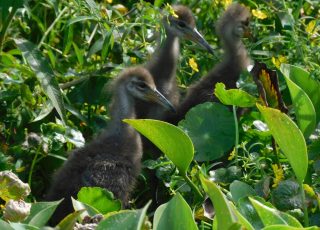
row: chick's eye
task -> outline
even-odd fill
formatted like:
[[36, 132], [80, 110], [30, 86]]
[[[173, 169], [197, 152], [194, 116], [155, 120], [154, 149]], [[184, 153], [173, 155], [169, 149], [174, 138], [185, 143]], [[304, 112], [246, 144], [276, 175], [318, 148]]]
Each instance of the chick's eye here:
[[177, 23], [179, 27], [183, 28], [187, 26], [186, 25], [183, 21], [178, 21], [178, 23]]
[[142, 90], [144, 90], [148, 87], [147, 86], [144, 82], [139, 82], [138, 84], [137, 82], [137, 87]]

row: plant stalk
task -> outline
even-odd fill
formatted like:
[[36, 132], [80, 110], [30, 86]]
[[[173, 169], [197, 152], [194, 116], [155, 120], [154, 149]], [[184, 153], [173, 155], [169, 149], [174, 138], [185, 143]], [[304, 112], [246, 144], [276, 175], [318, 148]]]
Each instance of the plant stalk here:
[[[238, 152], [239, 138], [239, 132], [238, 123], [236, 111], [236, 106], [234, 105], [232, 107], [233, 109], [233, 113], [235, 125], [235, 152], [234, 156], [235, 154], [235, 158], [236, 160], [238, 156]], [[239, 166], [238, 163], [237, 159], [236, 162], [236, 166]]]
[[309, 219], [308, 212], [306, 204], [306, 199], [304, 190], [303, 186], [303, 183], [301, 181], [300, 185], [301, 197], [303, 206], [304, 218], [304, 227], [308, 227], [309, 225]]
[[14, 16], [17, 10], [17, 8], [12, 8], [12, 9], [10, 13], [4, 23], [1, 31], [0, 32], [0, 53], [2, 52], [3, 44], [3, 43], [5, 39], [5, 35]]
[[184, 173], [180, 175], [182, 175], [182, 176], [191, 188], [195, 193], [197, 198], [197, 200], [201, 200], [202, 201], [204, 200], [204, 196], [203, 195], [199, 190], [197, 187], [190, 179], [187, 175], [188, 174]]

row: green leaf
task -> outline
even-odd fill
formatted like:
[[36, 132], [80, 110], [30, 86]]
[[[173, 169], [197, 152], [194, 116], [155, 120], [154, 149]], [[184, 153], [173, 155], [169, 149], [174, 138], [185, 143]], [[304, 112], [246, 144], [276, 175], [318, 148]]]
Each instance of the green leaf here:
[[179, 229], [190, 230], [194, 230], [198, 229], [196, 224], [193, 218], [192, 212], [188, 204], [178, 192], [170, 201], [158, 207], [155, 213], [153, 223], [154, 230], [168, 230], [166, 229], [174, 230]]
[[317, 124], [320, 120], [320, 83], [317, 81], [311, 78], [309, 73], [303, 69], [299, 67], [287, 64], [282, 64], [280, 68], [281, 72], [287, 77], [288, 77], [306, 93], [310, 99], [311, 100], [316, 112], [316, 122]]
[[242, 90], [236, 89], [231, 89], [227, 90], [225, 89], [225, 85], [222, 83], [216, 83], [214, 93], [221, 102], [226, 105], [232, 105], [240, 107], [253, 107], [257, 101], [256, 98], [252, 96], [246, 92]]
[[47, 95], [63, 121], [66, 125], [66, 120], [64, 104], [62, 94], [60, 90], [59, 86], [52, 69], [49, 64], [47, 60], [42, 56], [38, 48], [32, 43], [24, 39], [14, 39], [14, 40], [18, 47], [21, 51], [23, 56], [27, 61], [29, 65], [35, 74], [41, 85], [44, 91]]
[[304, 228], [300, 227], [285, 226], [281, 225], [273, 225], [271, 226], [266, 226], [266, 227], [262, 229], [265, 230], [319, 230], [319, 227], [316, 226]]
[[77, 22], [83, 21], [94, 20], [96, 21], [96, 18], [92, 16], [78, 16], [76, 17], [71, 19], [67, 22], [67, 26], [69, 26]]
[[1, 219], [0, 220], [0, 229], [5, 230], [14, 230], [14, 228], [10, 226], [10, 224], [6, 222]]
[[39, 230], [40, 228], [30, 225], [18, 223], [11, 222], [10, 224], [12, 228], [13, 227], [14, 230]]
[[255, 196], [256, 194], [255, 190], [252, 187], [245, 183], [237, 180], [230, 184], [230, 190], [232, 197], [232, 199], [236, 204], [240, 198], [251, 196]]
[[26, 220], [23, 222], [40, 228], [44, 226], [48, 221], [54, 212], [57, 207], [61, 202], [63, 200], [58, 200], [60, 201], [48, 202], [40, 202], [32, 203], [30, 214]]
[[210, 181], [206, 179], [202, 176], [200, 176], [200, 181], [201, 179], [202, 186], [205, 191], [209, 196], [214, 206], [216, 211], [216, 215], [218, 227], [218, 229], [224, 230], [225, 229], [229, 229], [232, 225], [233, 224], [237, 222], [237, 218], [230, 207], [226, 198], [219, 188], [215, 183]]
[[201, 104], [194, 107], [187, 113], [184, 120], [180, 121], [179, 125], [185, 130], [192, 140], [194, 144], [196, 152], [195, 157], [196, 161], [209, 161], [217, 159], [223, 156], [227, 151], [231, 149], [235, 142], [235, 127], [233, 115], [227, 107], [217, 103], [207, 102], [202, 104]]
[[[316, 126], [316, 113], [315, 108], [311, 100], [306, 92], [302, 89], [298, 83], [303, 83], [304, 88], [310, 87], [314, 88], [314, 87], [311, 81], [306, 82], [308, 79], [308, 77], [304, 71], [300, 69], [293, 67], [289, 65], [281, 65], [281, 70], [284, 76], [288, 86], [291, 96], [296, 116], [299, 127], [303, 133], [305, 137], [309, 137], [314, 130]], [[305, 78], [299, 81], [296, 75], [300, 75]], [[319, 88], [314, 90], [313, 94], [315, 93], [319, 94]], [[318, 106], [320, 102], [316, 102]], [[313, 98], [320, 97], [320, 96], [317, 96]], [[319, 110], [319, 108], [316, 109]]]
[[55, 229], [64, 229], [69, 230], [74, 229], [74, 226], [80, 216], [84, 210], [78, 210], [80, 211], [76, 211], [72, 213], [71, 213], [64, 218], [56, 227]]
[[300, 184], [302, 183], [306, 175], [308, 167], [308, 160], [307, 149], [304, 137], [299, 129], [296, 125], [287, 115], [276, 109], [265, 107], [258, 104], [256, 105], [262, 114], [273, 136], [283, 152], [288, 159], [291, 165]]
[[146, 217], [146, 214], [147, 210], [151, 203], [151, 201], [149, 201], [144, 208], [137, 210], [124, 210], [110, 215], [104, 220], [100, 222], [96, 229], [97, 230], [106, 230], [104, 229], [113, 230], [139, 230], [143, 229], [143, 225]]
[[295, 227], [302, 227], [302, 225], [296, 220], [288, 214], [283, 213], [277, 210], [278, 209], [271, 208], [263, 204], [258, 201], [251, 198], [249, 198], [250, 201], [254, 207], [262, 221], [265, 226], [274, 225], [287, 225]]
[[241, 226], [245, 227], [240, 229], [242, 230], [243, 229], [249, 230], [253, 230], [255, 229], [247, 219], [238, 211], [232, 202], [229, 202], [229, 206], [230, 206], [232, 211], [236, 216], [238, 220], [239, 223], [241, 223]]
[[113, 194], [110, 192], [102, 188], [98, 187], [82, 187], [80, 191], [78, 192], [77, 197], [78, 195], [78, 200], [93, 207], [98, 210], [101, 214], [106, 214], [113, 211], [117, 211], [121, 209], [121, 203], [119, 200], [115, 200]]
[[255, 229], [262, 229], [264, 225], [263, 224], [258, 214], [254, 208], [248, 197], [244, 197], [244, 198], [239, 199], [237, 206], [237, 207], [239, 211], [250, 223], [254, 228]]
[[160, 149], [176, 166], [181, 174], [186, 174], [188, 168], [193, 158], [194, 150], [193, 145], [190, 138], [179, 128], [166, 122], [148, 119], [141, 119], [137, 120], [131, 119], [126, 119], [123, 121], [129, 124], [146, 137]]

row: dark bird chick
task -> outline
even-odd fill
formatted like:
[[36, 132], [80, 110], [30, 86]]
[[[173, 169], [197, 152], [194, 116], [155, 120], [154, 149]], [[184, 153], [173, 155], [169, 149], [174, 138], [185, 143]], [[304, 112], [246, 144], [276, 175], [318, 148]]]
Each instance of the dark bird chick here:
[[[149, 70], [153, 78], [157, 88], [173, 105], [177, 105], [179, 98], [179, 93], [176, 81], [176, 73], [179, 55], [180, 53], [180, 38], [191, 40], [205, 48], [208, 52], [213, 53], [213, 50], [196, 28], [196, 25], [194, 17], [191, 11], [188, 7], [181, 5], [174, 5], [173, 8], [175, 15], [164, 16], [162, 22], [166, 32], [166, 38], [146, 65], [145, 67]], [[138, 112], [137, 117], [142, 118], [163, 119], [166, 111], [159, 105], [149, 103], [147, 107], [138, 104]]]
[[116, 197], [122, 201], [123, 206], [127, 206], [130, 193], [133, 189], [137, 177], [140, 171], [140, 164], [142, 153], [142, 144], [139, 134], [131, 127], [122, 121], [124, 118], [136, 118], [136, 114], [135, 105], [138, 101], [143, 104], [143, 102], [155, 102], [167, 109], [173, 109], [172, 105], [161, 93], [157, 91], [155, 84], [148, 70], [142, 67], [137, 67], [124, 70], [114, 82], [113, 87], [113, 101], [110, 109], [111, 113], [111, 120], [107, 129], [99, 136], [83, 147], [72, 152], [66, 162], [57, 172], [54, 177], [52, 185], [47, 196], [47, 200], [54, 200], [65, 199], [56, 211], [51, 224], [55, 224], [72, 211], [71, 196], [75, 197], [80, 188], [84, 186], [95, 186], [105, 188], [112, 192]]
[[224, 55], [222, 61], [215, 66], [211, 71], [198, 82], [191, 86], [182, 102], [178, 105], [176, 114], [169, 114], [166, 120], [172, 124], [176, 124], [183, 119], [190, 108], [207, 101], [213, 101], [217, 100], [214, 95], [213, 92], [214, 87], [217, 82], [221, 82], [225, 84], [227, 88], [236, 88], [236, 83], [240, 76], [240, 73], [246, 68], [249, 63], [249, 60], [246, 49], [241, 39], [244, 31], [248, 26], [250, 14], [247, 8], [239, 4], [232, 4], [224, 13], [217, 23], [216, 29], [217, 33], [221, 40], [224, 51]]

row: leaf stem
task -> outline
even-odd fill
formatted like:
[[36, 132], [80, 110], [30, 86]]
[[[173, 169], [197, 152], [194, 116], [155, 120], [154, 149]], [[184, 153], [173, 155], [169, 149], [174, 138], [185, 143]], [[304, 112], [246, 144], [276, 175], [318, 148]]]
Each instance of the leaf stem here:
[[[235, 151], [234, 156], [235, 154], [235, 158], [236, 160], [238, 156], [238, 152], [239, 138], [239, 132], [238, 123], [236, 111], [236, 106], [234, 105], [232, 106], [233, 110], [233, 113], [235, 125]], [[237, 160], [236, 161], [236, 166], [240, 166], [237, 164], [239, 164]]]
[[304, 218], [304, 227], [308, 227], [309, 225], [309, 219], [307, 207], [306, 202], [305, 192], [304, 191], [303, 184], [301, 181], [300, 185], [301, 197], [303, 206]]
[[180, 175], [185, 179], [185, 180], [191, 188], [195, 193], [197, 197], [197, 200], [201, 200], [202, 202], [204, 200], [204, 196], [203, 195], [199, 190], [197, 187], [190, 179], [187, 175], [188, 174], [184, 173]]
[[17, 10], [17, 8], [13, 7], [10, 13], [4, 23], [1, 31], [0, 32], [0, 53], [1, 53], [3, 46], [4, 41], [5, 39], [5, 35], [14, 16]]

